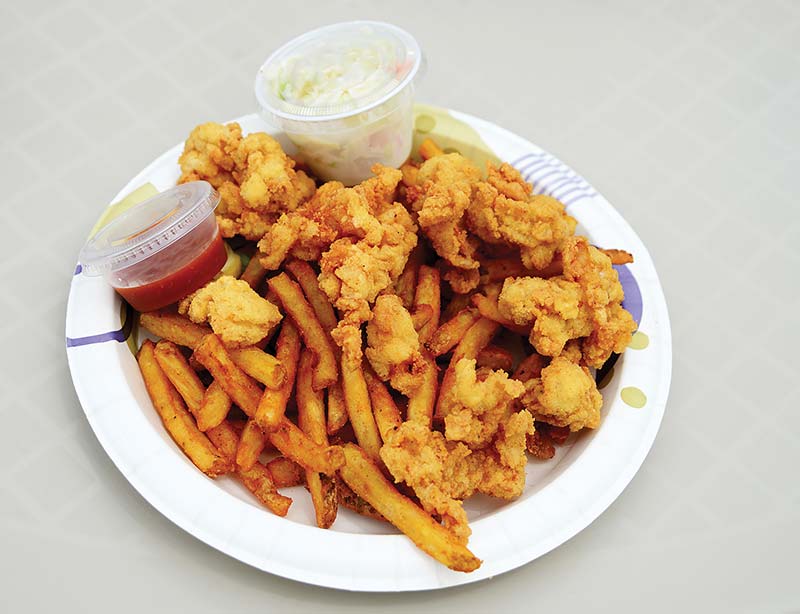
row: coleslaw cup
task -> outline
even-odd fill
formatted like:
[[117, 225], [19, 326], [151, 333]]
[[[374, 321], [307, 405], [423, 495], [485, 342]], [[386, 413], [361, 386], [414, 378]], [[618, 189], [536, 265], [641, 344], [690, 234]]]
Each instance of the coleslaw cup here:
[[323, 180], [337, 180], [347, 185], [353, 185], [371, 176], [371, 167], [377, 163], [397, 168], [407, 159], [412, 147], [414, 86], [425, 65], [419, 43], [408, 32], [385, 22], [357, 21], [331, 25], [307, 33], [290, 41], [276, 51], [264, 62], [255, 79], [255, 94], [263, 119], [283, 130], [298, 149], [300, 158]]

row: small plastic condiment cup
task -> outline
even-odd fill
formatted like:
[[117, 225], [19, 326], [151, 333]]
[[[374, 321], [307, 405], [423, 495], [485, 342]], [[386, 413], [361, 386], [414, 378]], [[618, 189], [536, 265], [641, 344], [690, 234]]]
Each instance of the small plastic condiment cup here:
[[[411, 153], [413, 130], [413, 86], [424, 70], [424, 60], [419, 44], [409, 33], [391, 24], [369, 21], [356, 21], [331, 25], [311, 31], [292, 40], [270, 55], [258, 71], [255, 81], [255, 94], [263, 119], [284, 131], [298, 149], [301, 158], [322, 180], [337, 180], [347, 185], [353, 185], [371, 176], [371, 167], [376, 163], [398, 168]], [[282, 92], [287, 77], [305, 78], [328, 78], [328, 83], [341, 89], [340, 100], [331, 100], [328, 92], [306, 88], [317, 101], [310, 104], [294, 101]], [[385, 54], [380, 57], [380, 66], [358, 83], [352, 83], [352, 67], [359, 62], [359, 47], [366, 54], [379, 48]], [[349, 62], [351, 73], [342, 75], [341, 67]]]
[[214, 211], [219, 202], [219, 194], [206, 181], [196, 181], [177, 186], [131, 207], [103, 227], [87, 241], [79, 256], [83, 274], [91, 276], [104, 276], [110, 285], [138, 311], [150, 311], [174, 303], [208, 283], [222, 268], [226, 261], [226, 250], [218, 229]]

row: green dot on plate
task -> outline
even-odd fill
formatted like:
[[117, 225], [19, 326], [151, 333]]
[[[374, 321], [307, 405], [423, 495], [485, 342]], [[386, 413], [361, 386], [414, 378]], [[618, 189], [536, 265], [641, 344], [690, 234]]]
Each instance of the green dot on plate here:
[[623, 401], [628, 405], [635, 408], [643, 408], [647, 401], [647, 397], [638, 387], [626, 387], [621, 390], [620, 395]]
[[451, 153], [461, 153], [459, 150], [453, 147], [447, 147], [443, 149], [444, 153], [448, 154]]
[[415, 121], [415, 129], [419, 132], [423, 133], [427, 133], [434, 129], [436, 121], [433, 117], [429, 115], [424, 114], [418, 116]]
[[628, 345], [629, 348], [636, 350], [641, 350], [646, 348], [649, 344], [649, 337], [644, 333], [640, 331], [636, 331], [633, 335]]

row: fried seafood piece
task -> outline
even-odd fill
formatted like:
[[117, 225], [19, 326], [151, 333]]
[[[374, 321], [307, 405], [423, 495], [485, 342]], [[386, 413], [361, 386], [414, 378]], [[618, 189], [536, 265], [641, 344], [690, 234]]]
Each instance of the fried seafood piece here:
[[316, 185], [305, 173], [294, 169], [295, 163], [282, 149], [277, 141], [265, 133], [254, 133], [242, 138], [240, 125], [233, 123], [224, 125], [207, 122], [194, 129], [187, 140], [179, 162], [182, 172], [179, 183], [196, 180], [207, 180], [220, 192], [220, 202], [215, 212], [224, 238], [239, 234], [250, 240], [259, 240], [283, 212], [294, 210], [313, 195]]
[[179, 158], [181, 173], [178, 183], [200, 180], [208, 181], [214, 188], [219, 188], [223, 183], [233, 181], [233, 173], [235, 163], [231, 153], [237, 148], [242, 138], [241, 128], [236, 122], [225, 125], [212, 122], [207, 122], [194, 128], [185, 142], [184, 150]]
[[417, 244], [417, 228], [405, 207], [393, 200], [402, 174], [399, 170], [377, 165], [373, 169], [375, 176], [352, 188], [346, 188], [339, 182], [330, 182], [322, 186], [310, 201], [293, 212], [283, 215], [259, 243], [262, 264], [269, 269], [276, 269], [289, 254], [304, 260], [318, 259], [321, 271], [319, 277], [320, 286], [334, 306], [342, 313], [342, 319], [331, 335], [350, 361], [357, 363], [361, 357], [361, 338], [360, 325], [371, 318], [370, 307], [380, 292], [390, 286], [401, 274], [411, 251]]
[[276, 306], [260, 296], [244, 281], [228, 276], [222, 276], [181, 301], [179, 305], [179, 313], [186, 315], [194, 322], [199, 324], [208, 322], [213, 330], [228, 347], [241, 347], [253, 345], [266, 337], [282, 317]]
[[542, 370], [540, 378], [530, 380], [525, 384], [526, 390], [521, 399], [521, 403], [536, 419], [555, 426], [567, 427], [573, 432], [586, 428], [598, 428], [601, 418], [600, 411], [603, 400], [588, 369], [580, 366], [563, 357], [556, 357]]
[[457, 269], [479, 269], [479, 263], [476, 253], [480, 243], [470, 235], [465, 225], [464, 216], [472, 200], [475, 185], [481, 178], [481, 171], [461, 154], [452, 153], [433, 157], [422, 164], [416, 176], [418, 190], [414, 194], [415, 198], [411, 203], [412, 210], [416, 213], [419, 225], [423, 232], [430, 240], [434, 249], [444, 260]]
[[445, 390], [444, 397], [441, 401], [441, 410], [444, 417], [445, 437], [451, 441], [461, 441], [473, 449], [484, 447], [494, 438], [501, 424], [505, 422], [514, 411], [513, 400], [521, 396], [525, 391], [525, 384], [510, 378], [506, 372], [487, 369], [476, 369], [476, 360], [463, 358], [454, 365], [454, 384]]
[[[527, 277], [506, 279], [498, 301], [499, 313], [521, 325], [533, 324], [529, 340], [539, 353], [548, 356], [559, 356], [562, 352], [570, 339], [580, 339], [581, 363], [596, 368], [601, 367], [612, 353], [624, 351], [636, 326], [632, 317], [621, 305], [624, 295], [617, 273], [613, 268], [610, 258], [588, 243], [586, 237], [570, 237], [562, 243], [563, 276], [546, 279]], [[575, 360], [575, 347], [572, 345], [570, 357]]]
[[381, 457], [396, 482], [404, 482], [413, 489], [423, 508], [430, 513], [441, 517], [443, 524], [465, 543], [471, 532], [461, 501], [477, 492], [505, 499], [512, 499], [521, 495], [525, 484], [526, 448], [526, 437], [533, 432], [533, 419], [526, 410], [512, 413], [500, 427], [492, 444], [482, 449], [473, 451], [465, 443], [448, 441], [442, 433], [428, 429], [425, 425], [412, 421], [406, 422], [389, 435], [381, 451]]
[[414, 327], [410, 313], [406, 310], [398, 296], [390, 294], [385, 294], [378, 297], [372, 311], [372, 318], [367, 325], [367, 346], [365, 353], [376, 374], [381, 380], [390, 382], [393, 388], [407, 396], [411, 395], [420, 387], [420, 376], [425, 367], [418, 334]]
[[467, 228], [486, 243], [519, 246], [521, 259], [526, 268], [543, 269], [551, 263], [562, 241], [573, 235], [577, 221], [567, 214], [562, 203], [552, 197], [544, 195], [533, 195], [531, 185], [525, 182], [515, 168], [504, 163], [499, 168], [488, 166], [488, 180], [477, 184], [474, 197], [467, 211]]

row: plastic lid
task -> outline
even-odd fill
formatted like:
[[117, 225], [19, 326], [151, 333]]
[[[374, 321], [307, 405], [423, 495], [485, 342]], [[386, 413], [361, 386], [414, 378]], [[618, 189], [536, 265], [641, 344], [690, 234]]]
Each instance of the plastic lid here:
[[84, 273], [91, 275], [101, 275], [109, 271], [121, 270], [142, 261], [159, 252], [187, 234], [211, 214], [219, 203], [219, 195], [207, 181], [195, 181], [180, 185], [159, 194], [132, 207], [115, 218], [89, 239], [81, 251], [79, 258]]
[[408, 32], [388, 23], [369, 21], [355, 21], [326, 26], [306, 33], [288, 42], [272, 54], [263, 64], [256, 77], [255, 90], [257, 101], [266, 111], [284, 119], [329, 120], [358, 113], [383, 103], [414, 80], [422, 63], [422, 54], [418, 43]]

